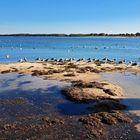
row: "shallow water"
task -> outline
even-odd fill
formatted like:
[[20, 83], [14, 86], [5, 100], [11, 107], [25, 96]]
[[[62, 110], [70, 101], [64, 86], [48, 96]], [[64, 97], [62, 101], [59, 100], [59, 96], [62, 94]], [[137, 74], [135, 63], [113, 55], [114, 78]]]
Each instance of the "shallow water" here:
[[80, 115], [88, 113], [89, 111], [87, 108], [91, 106], [91, 104], [78, 104], [70, 101], [66, 99], [64, 95], [62, 93], [62, 88], [63, 88], [71, 85], [68, 83], [51, 80], [44, 80], [40, 78], [36, 77], [32, 77], [31, 75], [27, 75], [12, 73], [8, 74], [6, 74], [0, 75], [0, 100], [7, 100], [7, 99], [11, 101], [18, 98], [22, 98], [28, 102], [24, 104], [26, 105], [18, 105], [0, 104], [0, 118], [11, 118], [27, 116], [36, 115], [40, 115], [55, 116], [59, 115], [66, 116], [71, 115], [71, 116], [75, 115]]
[[103, 75], [102, 79], [110, 81], [121, 86], [124, 90], [124, 97], [121, 98], [123, 98], [123, 102], [128, 106], [127, 111], [136, 115], [139, 119], [134, 121], [136, 122], [134, 123], [139, 123], [136, 126], [139, 132], [140, 132], [140, 118], [139, 118], [140, 116], [140, 74], [136, 75], [132, 74], [128, 72], [124, 73], [111, 73], [103, 74], [102, 77]]
[[135, 38], [105, 37], [0, 37], [0, 62], [14, 62], [26, 57], [29, 60], [33, 60], [39, 57], [42, 58], [73, 58], [97, 58], [101, 59], [105, 57], [112, 59], [116, 58], [114, 59], [120, 60], [125, 59], [128, 61], [135, 61], [140, 62], [140, 38]]
[[[56, 138], [65, 139], [69, 138], [70, 140], [77, 139], [97, 139], [93, 137], [90, 138], [86, 136], [90, 134], [87, 128], [82, 125], [76, 121], [84, 115], [91, 113], [88, 107], [93, 107], [93, 104], [78, 104], [70, 101], [65, 98], [62, 93], [62, 88], [67, 87], [65, 86], [70, 86], [70, 83], [61, 82], [53, 80], [43, 80], [42, 78], [34, 77], [30, 75], [19, 74], [15, 73], [10, 73], [8, 74], [0, 74], [0, 119], [1, 123], [5, 126], [5, 124], [11, 127], [13, 126], [10, 124], [18, 125], [14, 131], [9, 131], [11, 130], [1, 132], [2, 135], [0, 137], [5, 137], [9, 139], [12, 138], [16, 140], [19, 135], [23, 140], [23, 135], [25, 139], [32, 137], [33, 135], [35, 139], [44, 139], [44, 137], [47, 139], [52, 139]], [[111, 126], [109, 125], [111, 135], [109, 135], [109, 139], [112, 140], [116, 139], [117, 140], [124, 138], [125, 139], [139, 138], [139, 135], [136, 133], [134, 128], [128, 124], [118, 124], [117, 126], [113, 125]], [[36, 131], [36, 129], [31, 130], [28, 128], [36, 126], [35, 129], [40, 123], [40, 118], [42, 121], [42, 117], [47, 117], [54, 118], [59, 118], [60, 117], [65, 118], [65, 122], [62, 126], [60, 125], [54, 125], [46, 129], [41, 129]], [[5, 101], [7, 100], [11, 101], [18, 98], [28, 101], [24, 104], [8, 104], [9, 102], [5, 104], [1, 104], [1, 100]], [[23, 131], [17, 131], [18, 129]], [[44, 125], [44, 123], [40, 126]], [[18, 127], [19, 124], [19, 129]]]

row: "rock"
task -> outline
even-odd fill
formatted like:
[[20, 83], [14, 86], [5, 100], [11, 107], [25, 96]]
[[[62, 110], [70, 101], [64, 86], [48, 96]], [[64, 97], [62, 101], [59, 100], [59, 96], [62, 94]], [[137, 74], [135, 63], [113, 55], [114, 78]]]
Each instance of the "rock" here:
[[62, 118], [55, 118], [43, 117], [42, 120], [44, 122], [51, 126], [53, 125], [60, 124], [64, 124], [64, 119]]
[[81, 121], [82, 125], [84, 125], [86, 129], [90, 130], [91, 134], [95, 137], [97, 138], [104, 137], [106, 134], [106, 129], [103, 124], [100, 120], [99, 118], [89, 115], [90, 116], [80, 118], [79, 121], [80, 123]]
[[74, 87], [85, 88], [97, 88], [102, 89], [104, 85], [104, 84], [96, 82], [84, 83], [86, 82], [81, 81], [77, 81], [71, 85]]
[[73, 72], [71, 73], [64, 74], [65, 77], [73, 77], [77, 75]]
[[120, 101], [116, 99], [113, 99], [109, 98], [111, 99], [101, 100], [99, 101], [97, 105], [96, 105], [92, 108], [91, 109], [96, 111], [99, 112], [107, 112], [105, 111], [109, 112], [113, 110], [124, 110], [128, 107], [127, 106], [121, 103], [120, 102]]
[[80, 73], [84, 73], [88, 71], [96, 73], [100, 73], [102, 71], [100, 70], [99, 69], [88, 66], [85, 67], [80, 68], [79, 67], [77, 72]]
[[33, 72], [32, 75], [33, 76], [48, 75], [48, 72], [44, 71], [34, 70], [35, 71], [31, 71]]
[[107, 98], [103, 96], [99, 96], [92, 94], [90, 94], [84, 91], [83, 88], [79, 87], [68, 87], [64, 89], [63, 88], [63, 93], [68, 99], [77, 103], [93, 103], [98, 102], [102, 100], [107, 100], [111, 99], [109, 97]]
[[25, 99], [20, 97], [21, 98], [9, 99], [0, 99], [0, 105], [23, 105], [28, 103], [29, 102]]
[[116, 96], [118, 95], [109, 89], [103, 89], [104, 92], [112, 96]]
[[101, 139], [103, 139], [99, 137], [105, 136], [107, 132], [106, 132], [107, 130], [105, 126], [108, 125], [114, 125], [118, 123], [131, 123], [132, 121], [126, 114], [120, 111], [114, 111], [112, 112], [104, 112], [94, 113], [87, 116], [82, 117], [79, 119], [79, 123], [80, 122], [88, 129], [89, 129], [94, 136], [99, 138]]
[[77, 69], [79, 67], [77, 65], [73, 63], [69, 63], [67, 67], [66, 65], [66, 69], [71, 69], [69, 68]]
[[11, 72], [11, 70], [5, 70], [0, 73], [3, 74]]
[[101, 66], [101, 62], [102, 63], [99, 59], [95, 60], [94, 62], [97, 66]]
[[87, 97], [86, 92], [85, 94], [81, 88], [74, 87], [71, 87], [63, 89], [63, 93], [69, 100], [79, 103], [90, 103], [92, 99], [89, 98], [91, 97]]

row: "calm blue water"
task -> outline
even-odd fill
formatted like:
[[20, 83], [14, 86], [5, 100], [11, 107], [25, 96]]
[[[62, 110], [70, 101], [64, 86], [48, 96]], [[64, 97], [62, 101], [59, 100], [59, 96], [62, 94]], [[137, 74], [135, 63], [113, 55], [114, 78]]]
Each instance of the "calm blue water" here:
[[[135, 61], [140, 62], [140, 38], [126, 38], [98, 37], [83, 37], [85, 38], [79, 37], [28, 37], [0, 37], [0, 62], [15, 62], [22, 58], [26, 57], [29, 60], [33, 60], [38, 57], [43, 58], [53, 58], [51, 57], [58, 58], [80, 58], [84, 57], [85, 58], [101, 58], [99, 59], [106, 57], [110, 58], [114, 58], [118, 60], [122, 59], [126, 59], [128, 61]], [[6, 58], [6, 55], [9, 55], [9, 58]]]

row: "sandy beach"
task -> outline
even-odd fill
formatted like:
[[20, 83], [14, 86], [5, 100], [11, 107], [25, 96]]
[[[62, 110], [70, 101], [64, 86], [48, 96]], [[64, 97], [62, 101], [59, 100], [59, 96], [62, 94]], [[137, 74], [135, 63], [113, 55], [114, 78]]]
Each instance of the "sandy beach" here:
[[[122, 127], [121, 131], [127, 135], [122, 137], [124, 138], [131, 139], [133, 134], [138, 137], [139, 134], [133, 122], [133, 114], [129, 114], [124, 111], [128, 106], [120, 101], [124, 98], [124, 89], [119, 85], [114, 83], [107, 80], [101, 80], [102, 74], [106, 73], [110, 73], [112, 74], [116, 72], [122, 73], [129, 72], [135, 75], [139, 74], [140, 70], [140, 66], [133, 64], [134, 65], [126, 64], [121, 62], [109, 61], [83, 61], [85, 60], [77, 61], [63, 61], [59, 62], [54, 60], [45, 62], [46, 61], [23, 62], [4, 64], [0, 64], [0, 74], [15, 73], [29, 75], [33, 77], [38, 77], [44, 80], [54, 80], [61, 81], [71, 84], [63, 88], [62, 89], [62, 93], [66, 98], [68, 100], [76, 104], [93, 104], [87, 109], [91, 111], [90, 112], [75, 118], [72, 118], [76, 124], [80, 124], [82, 129], [86, 129], [90, 132], [85, 135], [81, 136], [81, 138], [88, 139], [119, 139], [120, 137], [117, 132], [111, 136], [111, 131], [109, 131], [113, 126], [118, 133], [117, 129], [118, 125]], [[28, 136], [24, 132], [28, 130], [31, 131], [38, 129], [44, 130], [46, 127], [51, 130], [54, 125], [60, 125], [56, 129], [56, 135], [63, 138], [58, 129], [60, 126], [68, 128], [65, 124], [70, 124], [69, 119], [62, 116], [60, 117], [51, 116], [52, 119], [47, 116], [43, 117], [38, 117], [38, 120], [42, 119], [43, 121], [36, 125], [36, 116], [33, 117], [34, 123], [30, 125], [30, 119], [25, 118], [29, 125], [26, 129], [23, 123], [22, 127], [21, 136]], [[14, 123], [13, 124], [9, 123], [2, 123], [0, 127], [5, 130], [4, 133], [7, 131], [8, 135], [4, 134], [2, 138], [6, 138], [10, 137], [10, 132], [15, 133], [19, 126]], [[0, 103], [1, 105], [14, 104], [19, 105], [26, 104], [27, 101], [23, 98], [11, 100], [1, 100]], [[74, 126], [69, 129], [77, 129]], [[62, 135], [66, 135], [65, 130]], [[42, 134], [41, 139], [43, 139], [44, 134]], [[34, 136], [37, 138], [39, 135]], [[72, 137], [68, 138], [72, 140]], [[71, 118], [71, 115], [68, 116]], [[129, 129], [127, 128], [129, 125]], [[122, 131], [125, 130], [125, 132]]]

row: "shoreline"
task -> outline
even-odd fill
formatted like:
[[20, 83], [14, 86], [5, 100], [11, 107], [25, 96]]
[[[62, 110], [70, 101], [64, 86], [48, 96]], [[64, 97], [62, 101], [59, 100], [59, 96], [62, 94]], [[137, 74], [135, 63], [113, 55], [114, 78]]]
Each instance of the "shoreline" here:
[[[136, 63], [134, 62], [130, 64], [120, 61], [117, 62], [113, 60], [105, 59], [100, 60], [98, 59], [86, 59], [88, 60], [80, 59], [76, 60], [66, 59], [66, 60], [61, 59], [55, 60], [57, 59], [48, 59], [44, 60], [39, 58], [37, 60], [33, 61], [26, 61], [22, 60], [18, 62], [6, 63], [0, 63], [0, 73], [16, 72], [20, 72], [32, 74], [36, 70], [43, 72], [42, 73], [37, 75], [48, 75], [53, 74], [50, 78], [53, 78], [56, 73], [56, 80], [62, 80], [64, 76], [67, 77], [71, 77], [69, 76], [64, 75], [60, 77], [57, 77], [57, 72], [58, 74], [63, 73], [76, 73], [79, 75], [85, 76], [84, 75], [84, 74], [91, 75], [89, 74], [94, 74], [95, 77], [92, 78], [94, 78], [101, 73], [112, 72], [118, 71], [121, 72], [126, 71], [131, 72], [134, 74], [140, 73], [140, 66]], [[76, 76], [77, 78], [77, 75], [74, 76], [69, 79], [75, 78], [74, 77]]]
[[[126, 106], [119, 101], [123, 96], [123, 89], [119, 86], [103, 80], [100, 80], [102, 73], [125, 72], [129, 71], [134, 74], [140, 73], [140, 67], [136, 65], [137, 66], [133, 66], [123, 63], [119, 64], [111, 61], [108, 62], [98, 61], [89, 62], [81, 60], [79, 61], [63, 61], [59, 62], [55, 61], [42, 62], [42, 61], [16, 63], [4, 64], [0, 64], [0, 73], [3, 74], [14, 72], [21, 74], [29, 74], [33, 76], [41, 77], [45, 80], [55, 80], [67, 82], [72, 84], [71, 86], [63, 89], [63, 93], [67, 98], [67, 99], [77, 103], [87, 103], [85, 104], [93, 103], [96, 105], [88, 109], [94, 112], [89, 114], [81, 117], [79, 121], [83, 126], [89, 130], [91, 135], [95, 137], [102, 137], [106, 136], [107, 131], [106, 124], [109, 128], [109, 125], [126, 124], [133, 124], [130, 116], [124, 113]], [[102, 128], [102, 133], [98, 130]]]
[[[51, 60], [53, 61], [49, 61], [45, 62], [44, 61], [24, 62], [20, 62], [5, 64], [0, 64], [0, 73], [3, 74], [14, 72], [21, 74], [31, 74], [29, 75], [40, 77], [45, 80], [55, 80], [67, 82], [72, 84], [70, 91], [72, 90], [74, 92], [70, 92], [67, 94], [68, 91], [66, 89], [66, 95], [71, 97], [69, 98], [71, 98], [75, 96], [74, 94], [77, 94], [77, 97], [74, 98], [78, 100], [80, 100], [78, 98], [84, 98], [86, 101], [86, 98], [97, 98], [95, 97], [99, 98], [101, 97], [117, 99], [122, 98], [124, 90], [119, 86], [103, 80], [99, 80], [104, 73], [112, 73], [118, 72], [120, 73], [129, 72], [135, 75], [139, 74], [140, 72], [140, 66], [136, 65], [130, 65], [123, 63], [118, 64], [112, 61], [106, 62], [100, 61], [88, 62], [83, 60], [77, 61], [74, 60], [70, 61], [63, 61], [57, 62], [59, 61]], [[84, 94], [79, 96], [79, 88], [82, 88], [83, 92], [88, 92], [86, 93], [90, 95], [89, 96]], [[92, 95], [93, 91], [95, 95]]]
[[84, 34], [80, 33], [74, 34], [70, 33], [72, 34], [57, 33], [48, 34], [42, 33], [38, 34], [22, 33], [17, 33], [13, 34], [0, 34], [0, 36], [4, 37], [9, 36], [9, 37], [11, 36], [15, 37], [13, 36], [20, 37], [27, 37], [25, 36], [30, 37], [42, 37], [40, 36], [45, 37], [129, 37], [135, 38], [139, 37], [138, 38], [140, 37], [140, 33], [121, 33], [115, 34], [99, 33], [88, 33], [86, 34], [82, 33]]
[[123, 103], [128, 106], [127, 110], [125, 110], [126, 112], [131, 114], [135, 114], [136, 117], [137, 115], [137, 119], [134, 121], [137, 122], [135, 126], [138, 132], [140, 132], [140, 116], [139, 101], [140, 97], [139, 92], [139, 86], [140, 80], [139, 82], [140, 72], [138, 75], [134, 75], [129, 72], [123, 73], [122, 74], [118, 72], [115, 73], [111, 73], [103, 74], [101, 79], [104, 80], [105, 80], [105, 79], [118, 85], [123, 88], [124, 92], [123, 91], [124, 95], [122, 98]]

